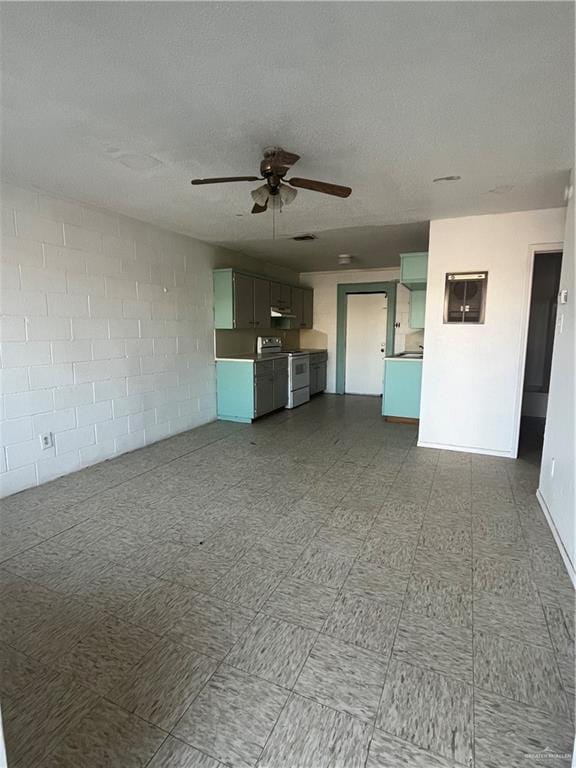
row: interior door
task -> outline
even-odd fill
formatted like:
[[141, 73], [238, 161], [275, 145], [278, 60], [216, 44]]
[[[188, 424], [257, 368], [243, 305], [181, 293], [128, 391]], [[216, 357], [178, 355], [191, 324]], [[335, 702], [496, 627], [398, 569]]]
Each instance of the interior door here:
[[383, 363], [386, 347], [387, 311], [387, 299], [385, 293], [367, 294], [348, 294], [347, 301], [346, 361], [345, 378], [345, 392], [351, 394], [382, 395]]

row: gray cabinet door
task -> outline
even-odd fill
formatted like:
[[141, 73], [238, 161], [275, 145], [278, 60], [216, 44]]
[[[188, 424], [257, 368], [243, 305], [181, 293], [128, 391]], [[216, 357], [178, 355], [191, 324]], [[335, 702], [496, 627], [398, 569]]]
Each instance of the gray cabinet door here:
[[291, 287], [291, 311], [295, 316], [292, 320], [291, 324], [292, 328], [298, 328], [302, 327], [303, 317], [303, 293], [302, 289], [295, 287]]
[[253, 287], [254, 280], [250, 277], [238, 273], [234, 273], [234, 328], [253, 328], [254, 314]]
[[327, 366], [326, 362], [318, 364], [318, 375], [317, 382], [318, 392], [324, 391], [326, 389], [327, 379]]
[[307, 289], [302, 289], [302, 323], [301, 327], [306, 328], [313, 328], [313, 290]]
[[280, 284], [280, 288], [281, 304], [283, 308], [288, 309], [291, 307], [291, 286], [286, 284]]
[[310, 385], [309, 383], [310, 390], [310, 395], [315, 394], [320, 391], [318, 387], [318, 368], [319, 368], [318, 364], [310, 363]]
[[271, 321], [270, 308], [271, 304], [270, 297], [270, 282], [266, 280], [258, 278], [253, 278], [253, 300], [254, 304], [253, 321], [255, 329], [266, 329], [271, 327]]
[[287, 373], [277, 372], [274, 377], [274, 409], [285, 407], [288, 403], [288, 377]]
[[274, 374], [266, 374], [255, 378], [255, 416], [260, 416], [274, 410]]
[[278, 308], [282, 308], [282, 286], [280, 283], [270, 282], [270, 298], [271, 306]]

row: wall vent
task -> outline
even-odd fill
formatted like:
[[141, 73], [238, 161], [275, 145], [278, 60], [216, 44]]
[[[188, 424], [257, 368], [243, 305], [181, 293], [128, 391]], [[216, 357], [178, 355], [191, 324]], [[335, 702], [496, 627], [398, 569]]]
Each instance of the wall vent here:
[[309, 241], [318, 239], [316, 235], [312, 234], [302, 234], [304, 235], [299, 235], [292, 238], [295, 241]]

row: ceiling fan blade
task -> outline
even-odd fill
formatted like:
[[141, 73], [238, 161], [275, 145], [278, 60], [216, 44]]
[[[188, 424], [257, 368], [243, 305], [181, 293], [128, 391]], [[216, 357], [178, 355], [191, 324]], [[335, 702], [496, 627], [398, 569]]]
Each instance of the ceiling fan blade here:
[[300, 156], [294, 153], [288, 152], [282, 149], [275, 154], [274, 158], [280, 165], [285, 166], [291, 166], [295, 164], [300, 158]]
[[300, 178], [293, 178], [285, 181], [295, 187], [316, 191], [327, 194], [344, 198], [348, 197], [352, 192], [351, 188], [315, 180]]
[[267, 208], [268, 201], [266, 201], [266, 202], [263, 206], [258, 204], [259, 203], [255, 203], [251, 211], [252, 215], [253, 214], [264, 212], [268, 209]]
[[240, 182], [250, 182], [255, 181], [260, 179], [260, 177], [252, 176], [240, 176], [236, 177], [222, 177], [197, 179], [193, 179], [190, 183], [193, 185], [212, 184], [217, 183]]

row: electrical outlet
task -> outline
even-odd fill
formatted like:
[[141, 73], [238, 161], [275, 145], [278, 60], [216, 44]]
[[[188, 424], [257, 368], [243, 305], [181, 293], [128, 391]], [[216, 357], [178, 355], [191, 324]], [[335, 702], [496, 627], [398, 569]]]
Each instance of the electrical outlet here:
[[52, 432], [48, 432], [40, 435], [40, 439], [42, 448], [42, 450], [46, 450], [54, 446], [54, 436]]

